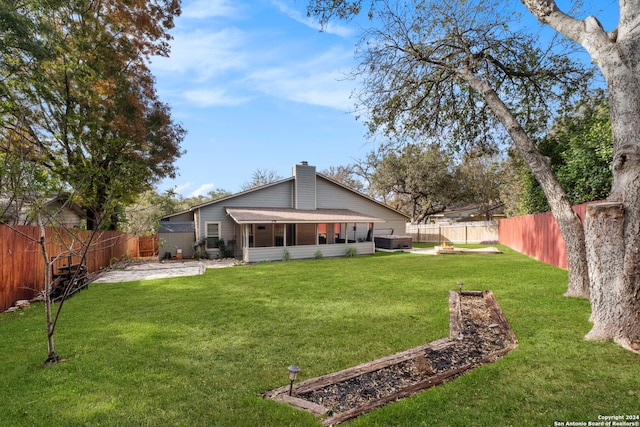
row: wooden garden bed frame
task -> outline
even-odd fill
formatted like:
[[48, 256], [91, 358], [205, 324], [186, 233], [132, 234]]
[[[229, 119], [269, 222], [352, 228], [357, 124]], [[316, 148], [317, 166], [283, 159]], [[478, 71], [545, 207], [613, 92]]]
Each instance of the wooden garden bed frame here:
[[[493, 362], [516, 347], [518, 343], [517, 339], [491, 291], [449, 291], [450, 317], [450, 333], [448, 338], [441, 339], [379, 359], [337, 372], [299, 382], [294, 387], [295, 392], [293, 396], [289, 396], [289, 384], [261, 394], [264, 398], [282, 402], [299, 409], [310, 412], [319, 418], [325, 426], [332, 426], [402, 398], [407, 397], [455, 378], [476, 367]], [[346, 411], [334, 414], [330, 413], [328, 408], [295, 396], [324, 388], [372, 372], [415, 358], [419, 354], [424, 354], [425, 350], [440, 350], [452, 345], [458, 340], [462, 339], [462, 327], [460, 295], [482, 297], [495, 325], [505, 337], [505, 347], [489, 354], [480, 360], [445, 372], [427, 377], [418, 382], [387, 396], [366, 403]]]

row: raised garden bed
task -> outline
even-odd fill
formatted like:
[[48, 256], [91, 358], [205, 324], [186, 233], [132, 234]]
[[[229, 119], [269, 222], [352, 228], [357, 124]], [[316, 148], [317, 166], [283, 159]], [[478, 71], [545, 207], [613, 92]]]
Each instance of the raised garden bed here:
[[289, 385], [263, 393], [263, 397], [279, 401], [312, 413], [321, 419], [324, 425], [332, 426], [399, 399], [413, 395], [423, 390], [452, 380], [470, 370], [484, 364], [493, 362], [516, 347], [517, 339], [505, 318], [491, 291], [450, 291], [450, 336], [439, 340], [364, 364], [295, 384], [292, 395], [289, 397]]

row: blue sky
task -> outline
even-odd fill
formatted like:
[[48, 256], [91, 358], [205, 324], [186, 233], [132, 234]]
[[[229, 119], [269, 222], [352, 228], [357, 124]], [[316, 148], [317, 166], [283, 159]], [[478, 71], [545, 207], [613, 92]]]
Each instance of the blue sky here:
[[166, 180], [158, 187], [163, 190], [175, 186], [180, 194], [186, 196], [203, 194], [217, 187], [236, 193], [257, 169], [275, 170], [282, 177], [291, 177], [291, 168], [297, 162], [306, 161], [320, 169], [351, 163], [373, 148], [364, 141], [365, 127], [348, 112], [353, 110], [353, 101], [349, 98], [355, 82], [344, 78], [354, 63], [354, 49], [358, 36], [357, 25], [332, 25], [323, 33], [306, 15], [304, 1], [271, 0], [237, 1], [231, 0], [184, 0], [182, 14], [172, 32], [173, 36], [171, 58], [154, 58], [151, 68], [157, 79], [157, 89], [162, 100], [170, 104], [175, 122], [180, 122], [188, 132], [183, 144], [186, 153], [177, 163], [180, 176], [173, 180]]
[[[361, 29], [356, 22], [336, 22], [320, 33], [317, 23], [306, 17], [307, 0], [182, 0], [183, 12], [172, 31], [170, 58], [154, 58], [151, 65], [160, 98], [171, 106], [173, 116], [188, 132], [182, 146], [187, 151], [176, 164], [179, 175], [176, 179], [160, 182], [159, 190], [175, 187], [177, 192], [186, 197], [206, 193], [218, 187], [236, 193], [257, 169], [276, 171], [281, 177], [290, 177], [293, 164], [306, 160], [320, 170], [352, 163], [376, 147], [365, 139], [366, 129], [353, 113], [354, 103], [350, 96], [358, 83], [345, 77], [355, 64], [354, 51]], [[595, 2], [601, 8], [617, 11], [616, 1]]]

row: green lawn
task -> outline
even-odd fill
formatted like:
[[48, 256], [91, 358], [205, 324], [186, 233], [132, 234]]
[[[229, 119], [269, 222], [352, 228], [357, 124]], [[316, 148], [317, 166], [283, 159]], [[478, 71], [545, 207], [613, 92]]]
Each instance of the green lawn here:
[[565, 298], [566, 273], [504, 248], [503, 255], [451, 255], [379, 254], [364, 257], [269, 263], [207, 271], [203, 276], [139, 282], [93, 285], [66, 302], [56, 338], [57, 351], [67, 362], [43, 369], [46, 350], [43, 305], [37, 304], [16, 313], [0, 314], [0, 426], [319, 426], [313, 415], [261, 398], [259, 393], [287, 384], [286, 367], [294, 363], [301, 367], [300, 380], [333, 372], [438, 339], [448, 335], [448, 290], [457, 288], [456, 282], [463, 281], [465, 289], [492, 289], [519, 340], [519, 347], [495, 363], [478, 369], [454, 381], [371, 412], [343, 425], [355, 426], [551, 426], [557, 421], [598, 421], [598, 415], [634, 415], [640, 413], [640, 357], [609, 343], [586, 342], [581, 338], [590, 330], [588, 301]]

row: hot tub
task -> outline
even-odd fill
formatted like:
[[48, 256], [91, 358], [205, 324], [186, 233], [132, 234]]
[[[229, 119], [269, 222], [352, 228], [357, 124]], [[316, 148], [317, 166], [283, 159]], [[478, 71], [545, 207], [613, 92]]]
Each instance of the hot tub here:
[[375, 247], [383, 249], [410, 249], [412, 246], [412, 239], [410, 236], [392, 235], [383, 235], [379, 236], [374, 236]]

